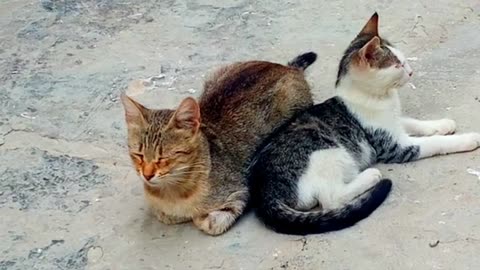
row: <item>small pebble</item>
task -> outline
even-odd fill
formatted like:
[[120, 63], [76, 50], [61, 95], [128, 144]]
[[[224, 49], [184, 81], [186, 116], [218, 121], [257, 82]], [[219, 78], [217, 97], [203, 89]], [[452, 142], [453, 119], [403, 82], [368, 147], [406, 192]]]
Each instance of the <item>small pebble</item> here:
[[97, 262], [103, 257], [104, 253], [102, 248], [98, 246], [93, 246], [95, 247], [91, 247], [88, 251], [87, 256], [89, 262], [93, 263]]

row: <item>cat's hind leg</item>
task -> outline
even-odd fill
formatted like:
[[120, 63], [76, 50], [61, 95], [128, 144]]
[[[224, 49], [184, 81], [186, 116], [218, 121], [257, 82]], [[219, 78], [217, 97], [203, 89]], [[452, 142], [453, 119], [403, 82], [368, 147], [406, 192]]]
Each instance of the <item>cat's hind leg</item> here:
[[359, 173], [351, 182], [345, 184], [344, 188], [339, 195], [339, 202], [343, 205], [348, 203], [352, 201], [358, 197], [362, 195], [379, 183], [382, 178], [382, 174], [378, 169], [374, 168], [369, 168]]
[[402, 118], [401, 123], [405, 131], [408, 135], [417, 136], [447, 135], [455, 133], [456, 127], [456, 122], [450, 119], [430, 120], [419, 120], [411, 118]]

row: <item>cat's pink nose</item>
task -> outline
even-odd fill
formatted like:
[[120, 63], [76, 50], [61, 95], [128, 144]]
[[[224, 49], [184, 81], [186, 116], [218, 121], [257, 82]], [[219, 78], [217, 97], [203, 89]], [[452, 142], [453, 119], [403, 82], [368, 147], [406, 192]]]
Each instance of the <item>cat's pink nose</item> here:
[[150, 181], [154, 176], [154, 174], [143, 174], [143, 178], [144, 177], [146, 181]]

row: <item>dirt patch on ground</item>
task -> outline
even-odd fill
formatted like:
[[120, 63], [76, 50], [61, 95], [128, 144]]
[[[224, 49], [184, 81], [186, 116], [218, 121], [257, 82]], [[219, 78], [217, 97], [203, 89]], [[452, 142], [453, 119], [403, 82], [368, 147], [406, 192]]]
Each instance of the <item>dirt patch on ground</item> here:
[[88, 206], [90, 202], [87, 200], [76, 201], [77, 195], [89, 190], [96, 188], [108, 180], [108, 176], [103, 174], [98, 171], [99, 167], [92, 161], [65, 155], [57, 156], [51, 155], [47, 152], [37, 149], [27, 149], [23, 152], [17, 151], [8, 151], [0, 158], [0, 162], [8, 162], [4, 159], [14, 160], [18, 160], [20, 165], [24, 165], [24, 161], [28, 161], [26, 166], [10, 167], [5, 169], [0, 175], [0, 207], [13, 207], [23, 211], [36, 209], [51, 210], [62, 210], [67, 212], [76, 213]]

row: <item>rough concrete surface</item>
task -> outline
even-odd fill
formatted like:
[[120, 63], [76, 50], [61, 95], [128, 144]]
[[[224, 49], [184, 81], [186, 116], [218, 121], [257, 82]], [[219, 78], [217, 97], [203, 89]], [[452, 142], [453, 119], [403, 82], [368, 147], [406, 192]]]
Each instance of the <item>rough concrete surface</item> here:
[[361, 1], [209, 0], [40, 0], [1, 0], [0, 5], [0, 269], [87, 269], [104, 270], [139, 269], [479, 269], [480, 231], [480, 179], [466, 172], [468, 168], [480, 170], [480, 152], [439, 157], [404, 165], [379, 166], [383, 172], [394, 180], [393, 195], [372, 216], [350, 229], [329, 234], [300, 237], [280, 235], [266, 230], [251, 213], [221, 237], [206, 236], [191, 225], [164, 226], [151, 217], [144, 204], [141, 185], [130, 165], [126, 152], [126, 131], [118, 93], [134, 80], [163, 74], [136, 97], [147, 105], [159, 108], [174, 107], [184, 96], [200, 94], [204, 76], [220, 65], [240, 60], [261, 59], [285, 63], [299, 53], [312, 50], [319, 54], [319, 59], [307, 72], [318, 102], [334, 94], [333, 84], [340, 54], [375, 9], [380, 13], [380, 31], [414, 60], [410, 62], [415, 70], [413, 85], [401, 91], [405, 112], [421, 119], [449, 117], [457, 120], [459, 132], [480, 131], [480, 2], [476, 0]]

